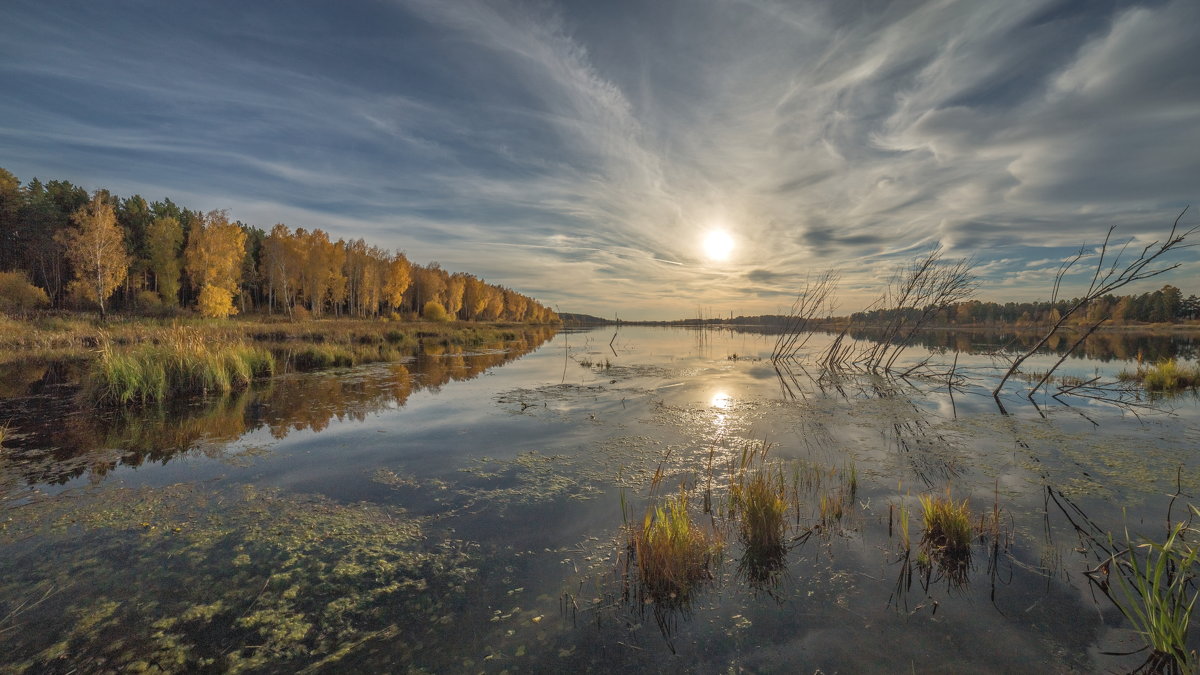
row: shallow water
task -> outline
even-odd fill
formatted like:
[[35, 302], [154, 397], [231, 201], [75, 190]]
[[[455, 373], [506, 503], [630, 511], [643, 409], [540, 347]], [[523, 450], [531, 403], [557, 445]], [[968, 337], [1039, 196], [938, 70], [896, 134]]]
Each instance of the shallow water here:
[[[1095, 672], [1133, 669], [1146, 655], [1112, 656], [1141, 646], [1119, 612], [1085, 576], [1101, 555], [1077, 529], [1163, 536], [1172, 493], [1200, 494], [1200, 407], [1194, 394], [1164, 399], [1024, 398], [1025, 382], [1012, 382], [1001, 410], [989, 392], [1004, 360], [987, 355], [1007, 340], [997, 336], [934, 335], [904, 355], [966, 378], [959, 387], [919, 377], [821, 376], [811, 366], [780, 374], [768, 359], [775, 338], [758, 333], [627, 327], [528, 336], [520, 343], [475, 354], [426, 354], [412, 361], [281, 377], [228, 399], [186, 402], [161, 410], [95, 414], [71, 399], [71, 368], [29, 365], [8, 377], [0, 418], [11, 421], [0, 464], [0, 671], [159, 670], [516, 672], [520, 671], [807, 672]], [[656, 471], [662, 477], [656, 495], [687, 490], [698, 522], [723, 534], [725, 544], [708, 580], [674, 601], [644, 600], [629, 572], [624, 523], [645, 513]], [[730, 467], [749, 443], [770, 442], [769, 461], [820, 481], [797, 489], [785, 553], [775, 566], [748, 559], [730, 520], [723, 517]], [[965, 571], [917, 565], [918, 495], [949, 491], [979, 515], [1001, 510], [1002, 537], [976, 543]], [[1138, 358], [1193, 357], [1195, 343], [1185, 338], [1102, 338], [1060, 369], [1064, 375], [1109, 381]], [[820, 517], [820, 497], [848, 493], [851, 473], [856, 481], [841, 518]], [[900, 552], [900, 507], [910, 512], [913, 552]], [[1026, 364], [1029, 371], [1045, 370], [1058, 358], [1051, 352]], [[817, 353], [831, 337], [814, 335], [808, 350]], [[700, 512], [707, 492], [714, 513]]]

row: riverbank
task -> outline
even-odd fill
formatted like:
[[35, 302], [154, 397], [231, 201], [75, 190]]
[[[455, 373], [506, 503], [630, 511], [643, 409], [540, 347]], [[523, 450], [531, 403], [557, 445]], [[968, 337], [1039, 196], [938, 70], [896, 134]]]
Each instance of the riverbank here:
[[[415, 354], [423, 350], [478, 346], [516, 339], [525, 331], [553, 328], [547, 325], [504, 322], [455, 322], [399, 321], [380, 319], [334, 318], [291, 321], [282, 316], [252, 315], [227, 319], [207, 319], [196, 317], [154, 318], [134, 316], [113, 316], [103, 323], [90, 314], [52, 314], [26, 319], [16, 319], [0, 316], [0, 363], [32, 359], [43, 360], [93, 360], [104, 346], [118, 350], [143, 345], [161, 345], [169, 342], [178, 331], [187, 331], [206, 343], [258, 343], [273, 349], [311, 345], [330, 346], [361, 354], [363, 360], [387, 360], [391, 357]], [[369, 359], [367, 352], [379, 354], [381, 358]]]

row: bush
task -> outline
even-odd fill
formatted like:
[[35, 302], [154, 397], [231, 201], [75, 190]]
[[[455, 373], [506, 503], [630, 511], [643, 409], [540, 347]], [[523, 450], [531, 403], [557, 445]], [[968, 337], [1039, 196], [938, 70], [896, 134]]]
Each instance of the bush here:
[[451, 319], [445, 308], [439, 303], [435, 301], [430, 301], [425, 304], [422, 315], [425, 320], [436, 322], [447, 322]]
[[23, 273], [15, 272], [0, 272], [0, 312], [7, 313], [24, 312], [49, 305], [49, 299], [44, 290], [28, 282]]
[[153, 312], [162, 309], [162, 301], [160, 297], [156, 292], [149, 290], [141, 290], [135, 297], [135, 305], [140, 310]]

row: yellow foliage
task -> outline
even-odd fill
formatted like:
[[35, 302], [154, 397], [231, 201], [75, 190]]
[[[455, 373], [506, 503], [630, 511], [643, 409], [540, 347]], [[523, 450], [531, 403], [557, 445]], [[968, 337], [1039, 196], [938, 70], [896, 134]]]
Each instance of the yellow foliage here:
[[227, 290], [211, 285], [204, 285], [201, 290], [197, 302], [197, 309], [202, 316], [216, 318], [224, 318], [236, 314], [239, 310], [232, 304], [232, 294]]
[[49, 305], [49, 299], [44, 290], [30, 283], [21, 272], [0, 272], [0, 312], [19, 312]]
[[435, 301], [430, 301], [425, 304], [422, 315], [425, 320], [437, 322], [448, 322], [450, 318], [445, 309], [441, 304]]
[[88, 203], [72, 214], [71, 218], [75, 225], [60, 232], [56, 238], [64, 247], [66, 257], [70, 262], [74, 272], [75, 279], [72, 285], [86, 299], [98, 303], [102, 316], [105, 311], [104, 302], [126, 278], [130, 260], [124, 245], [124, 234], [117, 224], [113, 205], [98, 191]]
[[245, 254], [246, 233], [235, 223], [230, 223], [224, 212], [212, 211], [192, 227], [185, 255], [185, 268], [193, 283], [201, 287], [197, 308], [203, 316], [224, 317], [237, 313], [232, 304], [232, 296], [237, 292], [242, 273], [242, 264]]

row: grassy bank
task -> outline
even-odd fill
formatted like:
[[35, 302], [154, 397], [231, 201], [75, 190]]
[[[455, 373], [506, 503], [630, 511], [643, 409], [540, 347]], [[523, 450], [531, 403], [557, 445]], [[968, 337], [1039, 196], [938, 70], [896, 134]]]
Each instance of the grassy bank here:
[[51, 359], [94, 358], [101, 346], [108, 344], [118, 349], [142, 345], [161, 345], [169, 343], [175, 330], [191, 331], [207, 342], [224, 344], [238, 342], [264, 345], [272, 349], [309, 345], [337, 345], [364, 357], [367, 350], [412, 352], [424, 345], [457, 346], [468, 347], [514, 339], [523, 331], [535, 327], [527, 324], [463, 322], [413, 322], [372, 319], [324, 319], [292, 322], [283, 317], [255, 315], [225, 319], [180, 318], [160, 319], [145, 317], [116, 316], [101, 324], [93, 315], [56, 313], [29, 319], [16, 319], [0, 316], [0, 362], [32, 357]]
[[254, 316], [223, 320], [192, 318], [165, 320], [142, 317], [115, 317], [103, 323], [88, 315], [55, 314], [21, 321], [0, 316], [0, 364], [10, 369], [24, 363], [73, 363], [73, 369], [83, 371], [83, 394], [94, 403], [119, 405], [163, 400], [184, 395], [226, 392], [246, 386], [253, 379], [277, 372], [300, 371], [403, 359], [414, 355], [503, 348], [507, 343], [529, 338], [532, 332], [554, 331], [552, 326], [505, 323], [447, 322], [412, 322], [365, 319], [326, 319], [291, 322], [279, 317]]
[[83, 390], [86, 399], [99, 404], [119, 405], [154, 402], [185, 395], [216, 393], [225, 393], [248, 386], [252, 380], [272, 374], [275, 370], [275, 359], [270, 351], [262, 347], [242, 343], [216, 344], [204, 341], [195, 333], [178, 331], [172, 340], [164, 344], [145, 345], [128, 351], [116, 351], [109, 344], [103, 347], [87, 376]]

